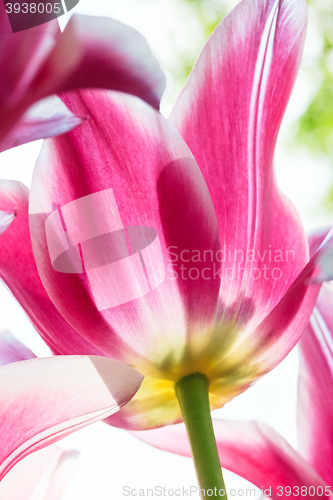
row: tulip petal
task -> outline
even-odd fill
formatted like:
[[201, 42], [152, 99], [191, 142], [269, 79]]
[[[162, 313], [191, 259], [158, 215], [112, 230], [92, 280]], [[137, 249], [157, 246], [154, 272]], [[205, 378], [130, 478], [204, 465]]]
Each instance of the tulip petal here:
[[332, 284], [326, 283], [321, 290], [311, 319], [299, 343], [300, 351], [300, 366], [298, 400], [299, 441], [300, 451], [305, 458], [329, 484], [333, 473], [333, 439], [332, 430], [333, 408], [333, 290]]
[[32, 359], [36, 357], [32, 351], [26, 346], [17, 339], [11, 332], [7, 331], [2, 331], [0, 334], [0, 367], [4, 366], [11, 363]]
[[60, 28], [57, 20], [51, 21], [46, 24], [31, 28], [27, 31], [22, 31], [14, 34], [11, 27], [6, 9], [5, 2], [0, 2], [0, 53], [1, 83], [0, 106], [1, 111], [19, 103], [30, 86], [46, 57], [54, 45], [58, 36], [60, 35]]
[[[309, 313], [313, 311], [320, 289], [322, 283], [321, 279], [330, 279], [323, 267], [323, 260], [326, 266], [327, 260], [327, 256], [333, 251], [333, 229], [327, 234], [320, 232], [313, 236], [311, 243], [313, 250], [312, 257], [285, 295], [253, 333], [252, 341], [254, 346], [254, 350], [258, 351], [260, 361], [270, 370], [283, 360], [284, 358], [296, 344], [307, 326], [309, 319]], [[260, 345], [263, 348], [261, 353]]]
[[[275, 430], [264, 423], [256, 421], [246, 422], [215, 420], [213, 422], [221, 466], [243, 477], [264, 491], [271, 488], [271, 493], [266, 495], [277, 500], [281, 498], [295, 498], [299, 496], [302, 486], [308, 489], [311, 485], [316, 493], [317, 486], [322, 486], [324, 494], [326, 483], [305, 461]], [[147, 431], [132, 432], [137, 438], [160, 449], [184, 456], [191, 457], [191, 453], [184, 424]], [[291, 487], [291, 496], [284, 488]], [[297, 486], [300, 490], [297, 496]]]
[[6, 212], [4, 211], [0, 211], [0, 235], [9, 227], [15, 218], [15, 212], [11, 213]]
[[0, 495], [2, 500], [31, 500], [35, 499], [44, 500], [60, 500], [63, 493], [66, 487], [76, 471], [78, 464], [79, 453], [74, 450], [64, 451], [56, 446], [51, 446], [26, 457], [13, 468], [2, 480], [0, 484]]
[[23, 117], [20, 123], [16, 125], [23, 113], [36, 102], [47, 96], [70, 89], [90, 87], [111, 89], [136, 95], [158, 109], [167, 78], [142, 35], [132, 28], [112, 19], [75, 15], [71, 19], [61, 35], [57, 20], [51, 21], [31, 29], [12, 33], [4, 1], [0, 6], [0, 63], [2, 79], [0, 101], [0, 152], [28, 141], [43, 138], [69, 130], [82, 122], [79, 118], [70, 116], [67, 111], [64, 116], [49, 116], [49, 110], [43, 110], [46, 123], [38, 125], [29, 115]]
[[2, 438], [0, 454], [0, 480], [20, 460], [32, 453], [91, 423], [102, 419], [116, 412], [134, 396], [140, 386], [143, 378], [139, 372], [121, 363], [107, 358], [92, 356], [58, 356], [53, 358], [44, 358], [14, 363], [0, 368], [0, 401], [0, 431]]
[[312, 257], [286, 293], [274, 308], [248, 337], [238, 344], [236, 348], [225, 359], [221, 359], [219, 364], [215, 366], [209, 377], [216, 378], [211, 385], [210, 391], [217, 396], [225, 396], [225, 381], [231, 373], [235, 393], [244, 391], [248, 386], [280, 363], [297, 343], [305, 329], [316, 302], [320, 289], [321, 283], [314, 282], [313, 277], [322, 274], [321, 260], [333, 249], [333, 229], [329, 233], [320, 231], [311, 239]]
[[108, 355], [124, 361], [147, 375], [174, 380], [193, 371], [202, 346], [209, 341], [209, 332], [214, 319], [220, 282], [218, 277], [206, 280], [203, 271], [212, 276], [218, 264], [215, 257], [207, 262], [198, 262], [190, 280], [190, 264], [184, 263], [185, 279], [180, 274], [175, 278], [171, 272], [170, 248], [182, 264], [178, 255], [185, 251], [184, 258], [193, 250], [202, 252], [207, 249], [215, 256], [219, 248], [219, 233], [213, 205], [200, 171], [185, 143], [162, 115], [137, 98], [117, 93], [85, 90], [67, 95], [66, 104], [74, 114], [91, 116], [82, 126], [63, 136], [45, 141], [35, 169], [30, 199], [30, 231], [37, 267], [46, 290], [59, 311], [75, 330]]
[[45, 500], [60, 500], [69, 482], [71, 481], [79, 466], [79, 453], [74, 450], [68, 450], [70, 451], [63, 452], [61, 456], [56, 468], [53, 473], [47, 489], [46, 496]]
[[228, 322], [231, 317], [241, 318], [252, 314], [243, 330], [244, 337], [251, 332], [279, 301], [308, 260], [307, 242], [301, 223], [292, 205], [276, 186], [273, 173], [273, 155], [279, 127], [298, 71], [304, 44], [307, 20], [306, 0], [243, 0], [220, 24], [207, 42], [169, 119], [185, 140], [197, 161], [209, 188], [218, 217], [223, 255], [221, 293], [221, 318]]
[[34, 100], [32, 93], [33, 84], [40, 69], [55, 43], [57, 38], [60, 34], [60, 28], [57, 20], [51, 21], [39, 26], [15, 33], [12, 32], [5, 6], [6, 2], [0, 2], [0, 57], [1, 79], [0, 108], [0, 141], [11, 128], [20, 116]]
[[333, 237], [333, 230], [330, 226], [329, 228], [325, 228], [317, 231], [312, 234], [309, 239], [310, 246], [316, 247], [317, 243], [321, 240], [321, 244], [318, 248], [320, 254], [320, 258], [318, 258], [318, 263], [317, 270], [313, 277], [312, 282], [313, 284], [317, 284], [333, 280], [333, 246], [331, 242]]
[[10, 131], [0, 143], [0, 152], [30, 142], [40, 139], [62, 134], [74, 128], [82, 123], [83, 119], [76, 116], [71, 113], [57, 96], [51, 96], [51, 97], [43, 99], [34, 105], [23, 115], [15, 126]]
[[178, 423], [183, 421], [183, 419], [178, 401], [175, 392], [175, 385], [172, 381], [157, 379], [147, 376], [146, 375], [137, 393], [127, 405], [122, 408], [115, 414], [105, 419], [105, 423], [114, 427], [117, 427], [131, 431], [141, 431]]
[[34, 326], [54, 354], [84, 354], [101, 355], [101, 351], [88, 342], [75, 331], [60, 314], [48, 296], [39, 277], [32, 250], [28, 221], [28, 208], [29, 190], [23, 184], [14, 181], [0, 180], [0, 208], [10, 212], [16, 209], [17, 215], [11, 226], [0, 236], [0, 274], [1, 278], [24, 309]]
[[78, 88], [105, 88], [136, 95], [158, 109], [166, 84], [166, 79], [165, 75], [143, 36], [134, 29], [114, 19], [80, 15], [74, 14], [65, 29], [41, 71], [41, 85], [39, 92], [45, 95]]

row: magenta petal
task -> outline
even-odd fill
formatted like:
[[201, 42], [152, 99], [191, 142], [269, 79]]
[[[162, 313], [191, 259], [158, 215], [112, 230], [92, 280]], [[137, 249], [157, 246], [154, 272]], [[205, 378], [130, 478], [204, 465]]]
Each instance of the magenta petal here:
[[[30, 29], [15, 33], [13, 34], [6, 11], [5, 2], [0, 2], [0, 56], [1, 78], [0, 111], [1, 118], [4, 110], [9, 109], [21, 102], [22, 98], [26, 98], [26, 92], [29, 90], [31, 83], [35, 78], [47, 56], [54, 45], [57, 38], [60, 34], [60, 28], [57, 20], [52, 21]], [[1, 120], [1, 126], [4, 125]]]
[[58, 96], [51, 96], [40, 101], [34, 105], [23, 115], [15, 126], [10, 131], [0, 143], [0, 152], [36, 140], [62, 134], [74, 128], [82, 123], [83, 119], [76, 116], [71, 113]]
[[[267, 495], [277, 500], [280, 498], [287, 499], [289, 495], [283, 494], [285, 487], [299, 487], [299, 492], [302, 485], [308, 489], [311, 485], [316, 490], [317, 486], [323, 486], [324, 493], [326, 483], [284, 439], [273, 429], [262, 422], [242, 422], [219, 420], [213, 420], [215, 434], [222, 467], [227, 469], [241, 476], [251, 482], [259, 488], [264, 490], [271, 488], [271, 493], [267, 490]], [[180, 424], [155, 430], [132, 432], [137, 438], [157, 448], [181, 455], [191, 457], [191, 453], [184, 424]], [[297, 498], [299, 495], [292, 495], [288, 498]]]
[[314, 281], [314, 277], [321, 273], [323, 259], [333, 250], [333, 230], [327, 234], [327, 230], [316, 233], [309, 242], [312, 250], [312, 256], [310, 260], [279, 302], [264, 319], [252, 333], [233, 353], [237, 358], [237, 349], [240, 353], [245, 352], [251, 359], [253, 365], [258, 367], [258, 372], [262, 375], [271, 370], [280, 363], [296, 344], [305, 330], [316, 302], [322, 283]]
[[269, 371], [282, 361], [299, 340], [307, 325], [316, 302], [320, 290], [321, 282], [317, 277], [314, 281], [314, 276], [323, 276], [327, 278], [327, 274], [322, 272], [323, 267], [322, 263], [333, 250], [333, 229], [329, 233], [320, 231], [311, 238], [312, 257], [308, 263], [284, 296], [275, 307], [259, 325], [253, 333], [251, 341], [253, 345], [253, 352], [257, 351], [257, 362], [261, 363], [265, 371]]
[[39, 277], [32, 250], [28, 222], [28, 204], [29, 190], [23, 184], [13, 181], [1, 180], [0, 185], [0, 210], [11, 212], [17, 211], [17, 216], [11, 225], [0, 237], [0, 276], [23, 308], [41, 336], [51, 349], [54, 354], [92, 354], [101, 355], [100, 351], [78, 334], [59, 313], [48, 296]]
[[114, 90], [136, 95], [158, 109], [160, 101], [166, 85], [166, 79], [165, 75], [143, 36], [133, 28], [113, 19], [79, 15], [73, 15], [44, 67], [42, 68], [40, 76], [42, 83], [40, 91], [45, 95], [78, 88], [102, 88]]
[[0, 368], [0, 431], [2, 438], [0, 453], [0, 479], [20, 460], [32, 453], [91, 423], [103, 419], [116, 412], [131, 399], [140, 387], [143, 377], [139, 372], [119, 362], [106, 358], [94, 356], [59, 356], [52, 358], [37, 359], [11, 364]]
[[36, 357], [34, 353], [26, 346], [17, 339], [11, 332], [7, 331], [2, 331], [0, 334], [0, 367], [4, 366], [11, 363], [32, 359]]
[[15, 209], [14, 212], [10, 213], [3, 211], [0, 210], [0, 235], [9, 227], [15, 218]]
[[34, 82], [40, 69], [60, 34], [60, 28], [57, 20], [52, 21], [28, 30], [14, 33], [12, 31], [6, 11], [5, 2], [0, 2], [0, 57], [1, 79], [0, 108], [0, 141], [14, 124], [27, 107], [34, 102], [33, 94], [35, 91], [35, 85], [32, 92], [32, 82]]
[[300, 451], [305, 458], [322, 476], [326, 481], [331, 482], [333, 471], [333, 435], [332, 431], [333, 411], [333, 287], [329, 283], [323, 285], [309, 324], [299, 343], [301, 362], [299, 380], [298, 405], [299, 437]]
[[[169, 248], [178, 255], [184, 250], [189, 253], [193, 249], [202, 253], [207, 249], [215, 256], [219, 248], [219, 233], [213, 205], [200, 171], [184, 141], [161, 114], [137, 98], [121, 94], [87, 90], [70, 94], [65, 102], [74, 114], [91, 116], [80, 127], [65, 135], [45, 142], [35, 169], [30, 199], [30, 231], [37, 267], [46, 290], [59, 311], [79, 333], [107, 354], [134, 365], [147, 375], [156, 375], [162, 364], [165, 378], [182, 376], [175, 370], [188, 370], [186, 363], [179, 363], [180, 356], [194, 357], [206, 341], [214, 319], [220, 282], [219, 277], [208, 280], [202, 275], [203, 268], [212, 276], [219, 262], [198, 262], [195, 267], [199, 270], [191, 279], [173, 276]], [[184, 262], [185, 270], [188, 274], [191, 263]]]
[[[57, 20], [13, 34], [9, 22], [5, 9], [5, 2], [0, 2], [0, 57], [1, 79], [0, 112], [0, 151], [34, 140], [65, 132], [81, 123], [79, 118], [69, 116], [67, 112], [50, 116], [50, 111], [39, 107], [37, 119], [28, 115], [21, 117], [31, 105], [44, 97], [70, 89], [90, 87], [111, 89], [136, 95], [158, 109], [166, 81], [165, 75], [143, 36], [133, 29], [112, 19], [74, 15], [61, 35]], [[40, 122], [40, 111], [45, 122]]]
[[46, 491], [43, 500], [60, 500], [65, 489], [77, 469], [79, 453], [74, 450], [64, 451], [54, 445], [39, 451], [26, 457], [13, 468], [2, 480], [0, 484], [0, 496], [2, 500], [31, 500], [37, 497], [37, 492]]
[[223, 255], [221, 297], [223, 304], [222, 319], [229, 320], [231, 311], [240, 318], [248, 313], [250, 303], [253, 314], [246, 327], [246, 335], [272, 310], [302, 269], [308, 258], [306, 238], [299, 219], [291, 203], [277, 188], [273, 173], [273, 154], [280, 124], [299, 68], [306, 32], [307, 16], [305, 0], [243, 0], [219, 25], [206, 44], [170, 117], [171, 122], [181, 134], [196, 159], [208, 185], [218, 217]]

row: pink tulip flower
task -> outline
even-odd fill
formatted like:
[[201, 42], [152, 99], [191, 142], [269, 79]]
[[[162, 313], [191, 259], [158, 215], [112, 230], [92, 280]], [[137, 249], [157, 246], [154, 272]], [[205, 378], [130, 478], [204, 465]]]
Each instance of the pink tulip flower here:
[[54, 445], [27, 457], [14, 467], [0, 483], [0, 498], [3, 500], [60, 500], [66, 488], [77, 470], [79, 454], [75, 450], [64, 451]]
[[[117, 425], [137, 429], [153, 427], [179, 421], [181, 417], [173, 383], [194, 372], [204, 373], [209, 379], [212, 408], [221, 406], [279, 363], [297, 342], [309, 319], [320, 287], [309, 285], [318, 254], [309, 262], [308, 242], [295, 209], [275, 185], [273, 174], [273, 153], [278, 130], [300, 63], [306, 27], [306, 6], [303, 0], [266, 1], [244, 0], [218, 27], [203, 50], [193, 72], [168, 121], [151, 107], [131, 96], [90, 90], [67, 94], [63, 98], [70, 110], [78, 116], [90, 115], [90, 119], [72, 132], [45, 142], [36, 166], [30, 196], [30, 234], [34, 255], [25, 260], [25, 273], [21, 272], [16, 261], [6, 281], [11, 289], [11, 275], [27, 279], [27, 271], [37, 266], [42, 285], [36, 275], [29, 281], [44, 290], [60, 316], [71, 328], [53, 330], [43, 321], [43, 337], [56, 354], [79, 354], [97, 351], [134, 367], [147, 376], [137, 397], [113, 419]], [[10, 212], [13, 204], [18, 207], [17, 220], [4, 234], [3, 245], [21, 239], [20, 232], [27, 231], [28, 192], [8, 183], [2, 208]], [[12, 255], [3, 257], [2, 273], [9, 273]], [[42, 308], [36, 303], [25, 308], [30, 316]], [[27, 286], [20, 282], [21, 295]]]
[[[332, 498], [333, 456], [333, 441], [331, 428], [333, 417], [333, 285], [326, 283], [322, 288], [310, 321], [299, 343], [300, 353], [300, 368], [298, 394], [298, 430], [299, 452], [291, 447], [288, 442], [266, 423], [256, 421], [249, 422], [214, 420], [214, 427], [222, 466], [250, 481], [273, 499], [302, 498], [309, 500], [313, 498], [317, 499]], [[132, 432], [136, 437], [160, 449], [190, 457], [191, 453], [184, 425], [177, 425], [148, 431]]]
[[[30, 197], [27, 189], [19, 183], [4, 181], [0, 184], [1, 196], [0, 209], [7, 213], [17, 210], [16, 218], [0, 239], [0, 276], [25, 310], [39, 333], [55, 355], [71, 355], [105, 356], [106, 360], [117, 360], [141, 372], [145, 377], [138, 393], [124, 408], [108, 419], [109, 424], [132, 430], [143, 430], [180, 422], [186, 405], [182, 397], [189, 394], [181, 385], [193, 377], [207, 385], [207, 406], [209, 415], [208, 390], [211, 409], [219, 408], [277, 365], [297, 343], [309, 320], [320, 289], [320, 281], [331, 277], [331, 269], [320, 265], [332, 246], [330, 234], [320, 235], [313, 244], [313, 254], [310, 260], [308, 242], [295, 209], [277, 187], [273, 171], [273, 155], [279, 128], [300, 64], [306, 30], [307, 14], [305, 0], [244, 0], [219, 25], [205, 46], [189, 79], [168, 120], [142, 100], [125, 94], [86, 90], [62, 94], [63, 101], [75, 116], [90, 117], [81, 126], [64, 135], [45, 141], [35, 170]], [[22, 384], [22, 395], [28, 391], [26, 381], [18, 373], [17, 384]]]
[[157, 108], [165, 86], [165, 76], [143, 37], [135, 30], [117, 21], [111, 19], [74, 15], [62, 34], [57, 20], [17, 33], [12, 33], [4, 2], [0, 2], [0, 151], [41, 138], [50, 137], [67, 131], [80, 124], [85, 117], [80, 118], [72, 114], [56, 95], [45, 99], [48, 96], [70, 89], [91, 87], [106, 88], [130, 93], [138, 96]]

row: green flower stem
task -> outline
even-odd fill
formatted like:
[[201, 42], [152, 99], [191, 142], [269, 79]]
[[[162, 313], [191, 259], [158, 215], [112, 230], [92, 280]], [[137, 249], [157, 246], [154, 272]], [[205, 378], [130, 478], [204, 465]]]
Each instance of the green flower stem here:
[[[180, 405], [186, 428], [192, 452], [192, 455], [195, 466], [202, 499], [213, 498], [227, 498], [213, 427], [212, 422], [209, 403], [209, 382], [206, 376], [202, 374], [197, 373], [185, 377], [175, 384], [176, 394]], [[209, 491], [207, 495], [207, 490], [212, 490], [213, 494]]]

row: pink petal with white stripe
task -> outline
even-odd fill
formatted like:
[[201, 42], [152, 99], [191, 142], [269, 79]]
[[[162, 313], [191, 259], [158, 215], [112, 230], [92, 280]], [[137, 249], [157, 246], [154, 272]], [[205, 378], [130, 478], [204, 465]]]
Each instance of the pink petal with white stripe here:
[[210, 191], [217, 214], [223, 251], [220, 318], [226, 322], [235, 319], [250, 318], [242, 330], [245, 337], [277, 304], [308, 260], [308, 245], [300, 220], [293, 206], [277, 187], [273, 172], [273, 156], [280, 124], [296, 78], [302, 54], [307, 24], [306, 0], [243, 0], [220, 24], [207, 42], [169, 119], [185, 140], [197, 161]]
[[[218, 450], [220, 456], [221, 466], [241, 476], [251, 482], [259, 488], [265, 490], [271, 488], [271, 498], [278, 499], [296, 498], [300, 496], [301, 486], [305, 487], [307, 492], [311, 486], [311, 492], [322, 491], [324, 496], [326, 483], [308, 463], [273, 429], [262, 422], [253, 421], [249, 422], [228, 421], [215, 419], [213, 421]], [[132, 432], [137, 438], [157, 448], [184, 456], [191, 457], [191, 453], [184, 424], [180, 424], [148, 431]], [[299, 488], [299, 495], [288, 495], [285, 487]]]
[[322, 476], [330, 484], [333, 472], [333, 435], [332, 431], [333, 411], [333, 286], [328, 283], [323, 285], [309, 324], [299, 343], [301, 360], [299, 380], [298, 403], [299, 442], [301, 453], [305, 458]]
[[[220, 247], [218, 229], [214, 207], [200, 171], [187, 146], [162, 115], [134, 97], [97, 91], [83, 91], [66, 97], [66, 105], [77, 115], [90, 115], [90, 119], [69, 134], [45, 142], [35, 169], [30, 199], [30, 231], [37, 267], [46, 290], [59, 311], [75, 330], [105, 353], [129, 363], [146, 374], [175, 380], [193, 370], [193, 362], [209, 339], [209, 335], [215, 315], [220, 279], [207, 280], [201, 275], [193, 279], [172, 278], [169, 248], [176, 252], [208, 249], [215, 255]], [[205, 267], [212, 273], [219, 264], [214, 257], [214, 262], [198, 262], [196, 266], [200, 271]], [[188, 273], [191, 266], [185, 262], [184, 267]]]
[[96, 356], [59, 356], [52, 358], [44, 358], [14, 363], [0, 368], [0, 429], [2, 440], [0, 455], [0, 479], [4, 477], [17, 462], [32, 453], [91, 423], [103, 419], [116, 412], [134, 396], [141, 384], [143, 377], [139, 372], [119, 362]]
[[0, 484], [0, 495], [2, 500], [60, 500], [68, 484], [75, 473], [78, 466], [79, 453], [73, 450], [64, 451], [56, 446], [50, 446], [28, 456], [18, 463], [14, 467], [2, 480]]

